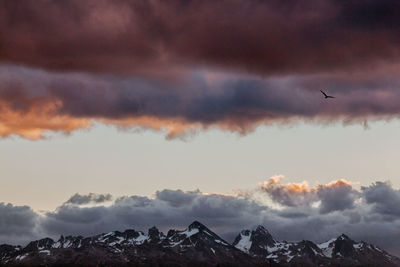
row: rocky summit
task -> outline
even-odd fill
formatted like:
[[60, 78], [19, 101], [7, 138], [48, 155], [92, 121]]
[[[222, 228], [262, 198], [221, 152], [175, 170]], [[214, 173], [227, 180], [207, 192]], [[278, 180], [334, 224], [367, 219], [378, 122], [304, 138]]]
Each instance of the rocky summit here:
[[17, 265], [21, 266], [44, 265], [48, 266], [57, 265], [102, 266], [222, 266], [400, 266], [400, 259], [371, 244], [354, 241], [347, 236], [343, 235], [320, 244], [305, 240], [297, 242], [276, 241], [264, 226], [259, 226], [253, 230], [242, 230], [231, 245], [198, 221], [195, 221], [184, 230], [169, 230], [166, 236], [155, 227], [149, 228], [148, 234], [130, 229], [123, 232], [115, 231], [89, 237], [75, 236], [62, 236], [56, 241], [50, 238], [46, 238], [34, 241], [25, 246], [0, 245], [0, 265], [5, 266]]

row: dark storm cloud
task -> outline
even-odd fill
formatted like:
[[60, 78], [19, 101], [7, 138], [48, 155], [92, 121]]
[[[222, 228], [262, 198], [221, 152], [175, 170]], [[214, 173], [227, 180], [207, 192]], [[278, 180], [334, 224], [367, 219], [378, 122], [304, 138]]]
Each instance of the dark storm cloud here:
[[[367, 119], [383, 119], [398, 118], [400, 113], [399, 101], [400, 29], [400, 4], [396, 1], [319, 0], [283, 1], [274, 0], [170, 1], [139, 1], [117, 0], [18, 1], [0, 0], [0, 136], [18, 135], [30, 139], [38, 139], [46, 136], [46, 131], [69, 133], [77, 129], [88, 128], [96, 121], [122, 127], [141, 127], [167, 131], [168, 138], [213, 127], [246, 133], [263, 124], [296, 122], [300, 120], [322, 123], [341, 121], [345, 123], [362, 122], [367, 125]], [[322, 101], [319, 89], [323, 89], [338, 97], [333, 101]]]
[[[47, 131], [60, 131], [68, 133], [77, 129], [90, 127], [94, 120], [123, 127], [142, 127], [158, 130], [165, 130], [170, 138], [184, 133], [213, 127], [244, 133], [251, 131], [260, 124], [291, 123], [301, 120], [322, 123], [341, 121], [345, 123], [360, 122], [370, 119], [381, 119], [398, 118], [400, 111], [400, 92], [398, 88], [400, 81], [390, 70], [381, 76], [377, 73], [361, 74], [341, 74], [260, 78], [252, 76], [236, 75], [229, 73], [198, 70], [179, 80], [168, 80], [137, 77], [122, 77], [73, 73], [67, 74], [55, 73], [13, 66], [1, 66], [0, 95], [0, 135], [6, 137], [14, 134], [33, 139], [42, 138]], [[332, 101], [324, 100], [319, 90], [328, 84], [330, 93], [338, 97]], [[374, 82], [370, 82], [374, 75]]]
[[77, 193], [74, 195], [66, 201], [66, 204], [74, 204], [81, 205], [93, 203], [101, 203], [106, 202], [112, 200], [112, 195], [110, 194], [98, 194], [90, 193], [86, 195], [82, 195]]
[[357, 29], [360, 29], [374, 31], [389, 29], [398, 29], [400, 26], [400, 20], [398, 19], [397, 12], [400, 8], [400, 4], [397, 0], [379, 1], [370, 0], [362, 1], [347, 1], [337, 0], [337, 4], [342, 5], [342, 12], [338, 17], [338, 21], [345, 26]]
[[130, 1], [124, 0], [80, 1], [76, 0], [60, 1], [19, 1], [1, 0], [0, 5], [0, 61], [42, 67], [54, 70], [85, 71], [100, 71], [118, 73], [159, 73], [185, 69], [188, 64], [204, 64], [261, 73], [286, 73], [317, 72], [335, 69], [359, 67], [381, 61], [399, 61], [398, 31], [400, 26], [400, 4], [394, 0], [369, 1], [346, 0], [280, 1], [276, 0], [258, 1], [254, 0], [214, 1]]

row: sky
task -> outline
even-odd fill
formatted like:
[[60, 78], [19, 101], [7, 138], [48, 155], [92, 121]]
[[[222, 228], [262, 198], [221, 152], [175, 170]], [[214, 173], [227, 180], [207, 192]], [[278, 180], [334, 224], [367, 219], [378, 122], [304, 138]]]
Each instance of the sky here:
[[[293, 240], [307, 238], [320, 243], [342, 233], [374, 243], [400, 256], [400, 199], [398, 164], [400, 145], [398, 141], [400, 106], [399, 2], [391, 0], [372, 1], [340, 0], [284, 1], [275, 0], [193, 1], [90, 1], [66, 0], [12, 1], [0, 0], [0, 243], [20, 244], [34, 238], [64, 234], [94, 234], [98, 232], [133, 228], [141, 230], [157, 224], [163, 231], [170, 227], [185, 227], [192, 220], [199, 220], [229, 239], [240, 230], [262, 224], [279, 238]], [[324, 99], [321, 90], [333, 95], [335, 99]], [[312, 224], [315, 231], [306, 230]]]
[[52, 210], [76, 193], [110, 193], [117, 196], [134, 194], [150, 196], [162, 188], [189, 190], [199, 189], [206, 192], [216, 192], [230, 194], [237, 189], [252, 189], [272, 175], [286, 175], [285, 181], [298, 182], [307, 181], [311, 184], [326, 183], [341, 178], [354, 182], [356, 187], [374, 182], [390, 180], [394, 186], [399, 187], [398, 164], [400, 146], [397, 133], [400, 129], [400, 122], [373, 122], [367, 130], [361, 125], [344, 126], [340, 125], [316, 126], [301, 124], [296, 126], [262, 127], [246, 136], [214, 130], [209, 131], [192, 136], [185, 140], [180, 139], [166, 140], [162, 133], [147, 131], [136, 132], [128, 131], [119, 131], [113, 127], [99, 125], [88, 131], [74, 132], [71, 136], [57, 135], [45, 140], [32, 141], [19, 138], [11, 138], [0, 141], [0, 153], [2, 184], [0, 191], [1, 201], [22, 205], [28, 204], [36, 210]]

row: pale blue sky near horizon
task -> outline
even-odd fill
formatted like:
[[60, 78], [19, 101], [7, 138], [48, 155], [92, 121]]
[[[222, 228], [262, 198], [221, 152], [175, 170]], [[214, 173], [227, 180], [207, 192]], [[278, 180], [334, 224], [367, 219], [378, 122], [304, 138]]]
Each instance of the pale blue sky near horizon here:
[[274, 175], [281, 174], [285, 176], [284, 183], [307, 181], [312, 185], [343, 179], [357, 183], [353, 186], [368, 185], [375, 181], [389, 181], [396, 187], [400, 186], [399, 172], [400, 144], [398, 137], [400, 123], [397, 119], [389, 122], [382, 121], [370, 123], [367, 130], [360, 124], [344, 126], [340, 123], [325, 126], [301, 123], [291, 126], [261, 126], [255, 131], [245, 136], [215, 129], [201, 132], [184, 140], [179, 139], [167, 140], [162, 133], [148, 130], [142, 131], [123, 131], [104, 125], [96, 125], [92, 130], [79, 130], [68, 136], [57, 134], [48, 139], [36, 141], [30, 141], [15, 137], [0, 140], [0, 202], [11, 203], [15, 205], [27, 205], [36, 210], [53, 210], [75, 193], [109, 193], [117, 197], [124, 195], [138, 195], [151, 196], [158, 190], [166, 189], [199, 190], [203, 192], [231, 193], [236, 189], [253, 189], [261, 182]]

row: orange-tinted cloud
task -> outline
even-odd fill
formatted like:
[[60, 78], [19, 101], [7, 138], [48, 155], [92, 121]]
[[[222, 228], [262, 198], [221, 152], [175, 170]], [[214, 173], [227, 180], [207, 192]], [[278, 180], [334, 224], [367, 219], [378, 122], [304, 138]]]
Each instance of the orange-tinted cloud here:
[[319, 207], [319, 211], [322, 213], [327, 213], [338, 210], [342, 210], [352, 208], [359, 194], [353, 189], [350, 183], [342, 179], [336, 180], [324, 185], [309, 186], [307, 182], [282, 184], [281, 181], [284, 176], [274, 176], [267, 181], [260, 184], [260, 190], [268, 194], [269, 197], [274, 201], [282, 205], [291, 207], [310, 206], [314, 203], [320, 202]]
[[56, 112], [57, 103], [41, 103], [33, 107], [26, 111], [17, 111], [11, 108], [9, 104], [2, 101], [0, 101], [0, 137], [7, 137], [11, 135], [17, 135], [32, 140], [36, 140], [44, 137], [47, 132], [60, 132], [67, 134], [77, 129], [86, 128], [90, 127], [90, 120], [83, 118], [75, 118], [65, 115], [58, 115]]

